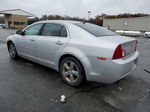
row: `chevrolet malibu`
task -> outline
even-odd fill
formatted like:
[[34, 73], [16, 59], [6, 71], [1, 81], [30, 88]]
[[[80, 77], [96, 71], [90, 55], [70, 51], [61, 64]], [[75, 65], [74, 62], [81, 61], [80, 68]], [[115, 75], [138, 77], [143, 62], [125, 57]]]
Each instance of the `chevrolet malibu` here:
[[113, 83], [127, 76], [132, 73], [132, 72], [136, 67], [139, 54], [136, 48], [137, 44], [137, 40], [129, 37], [121, 36], [111, 31], [106, 28], [95, 25], [90, 23], [84, 22], [75, 21], [55, 20], [49, 21], [43, 21], [37, 22], [33, 24], [22, 30], [17, 30], [16, 34], [12, 35], [7, 38], [7, 43], [9, 54], [12, 59], [17, 59], [18, 57], [22, 57], [32, 61], [51, 68], [59, 72], [60, 72], [61, 76], [65, 83], [71, 86], [75, 87], [81, 85], [83, 81], [87, 80], [88, 81], [94, 81], [108, 84]]

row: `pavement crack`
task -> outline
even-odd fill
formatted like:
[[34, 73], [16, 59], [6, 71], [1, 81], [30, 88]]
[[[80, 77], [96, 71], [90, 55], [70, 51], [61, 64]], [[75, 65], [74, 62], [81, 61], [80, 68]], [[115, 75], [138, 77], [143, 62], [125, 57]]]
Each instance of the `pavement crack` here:
[[149, 73], [150, 73], [150, 70], [149, 70], [145, 68], [141, 65], [138, 66], [141, 66], [141, 69], [146, 72]]
[[150, 73], [150, 71], [144, 68], [143, 70], [148, 73]]

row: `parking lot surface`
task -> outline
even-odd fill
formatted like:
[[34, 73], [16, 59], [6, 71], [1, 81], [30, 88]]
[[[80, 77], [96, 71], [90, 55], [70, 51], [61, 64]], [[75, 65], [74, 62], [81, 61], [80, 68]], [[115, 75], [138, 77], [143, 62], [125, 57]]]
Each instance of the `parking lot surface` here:
[[[6, 38], [13, 30], [0, 29], [0, 112], [150, 112], [150, 39], [147, 39], [138, 37], [138, 41], [139, 43], [138, 48], [140, 55], [138, 65], [136, 70], [128, 77], [113, 84], [108, 85], [104, 85], [99, 83], [88, 82], [81, 87], [77, 88], [73, 88], [65, 84], [60, 77], [59, 73], [51, 69], [23, 59], [16, 60], [12, 60], [9, 56], [6, 45]], [[66, 102], [61, 104], [60, 100], [61, 95], [66, 95]]]

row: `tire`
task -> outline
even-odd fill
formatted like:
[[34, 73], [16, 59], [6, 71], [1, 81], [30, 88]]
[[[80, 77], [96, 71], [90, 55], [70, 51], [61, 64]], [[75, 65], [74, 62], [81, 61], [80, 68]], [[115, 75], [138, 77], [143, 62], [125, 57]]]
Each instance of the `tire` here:
[[13, 42], [9, 42], [8, 45], [8, 50], [9, 54], [12, 59], [17, 59], [18, 58], [18, 54], [15, 46]]
[[81, 64], [76, 58], [72, 57], [66, 57], [61, 61], [59, 70], [62, 78], [66, 84], [67, 84], [73, 87], [77, 87], [81, 85], [85, 79], [84, 70]]

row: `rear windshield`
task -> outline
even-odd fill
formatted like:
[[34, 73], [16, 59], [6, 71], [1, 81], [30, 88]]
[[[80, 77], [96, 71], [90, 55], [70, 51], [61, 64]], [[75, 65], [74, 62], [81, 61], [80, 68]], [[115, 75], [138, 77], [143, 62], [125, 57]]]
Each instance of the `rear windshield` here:
[[100, 27], [100, 26], [88, 23], [75, 23], [75, 25], [83, 29], [97, 37], [108, 36], [112, 36], [117, 35], [117, 34], [107, 29], [108, 28]]

